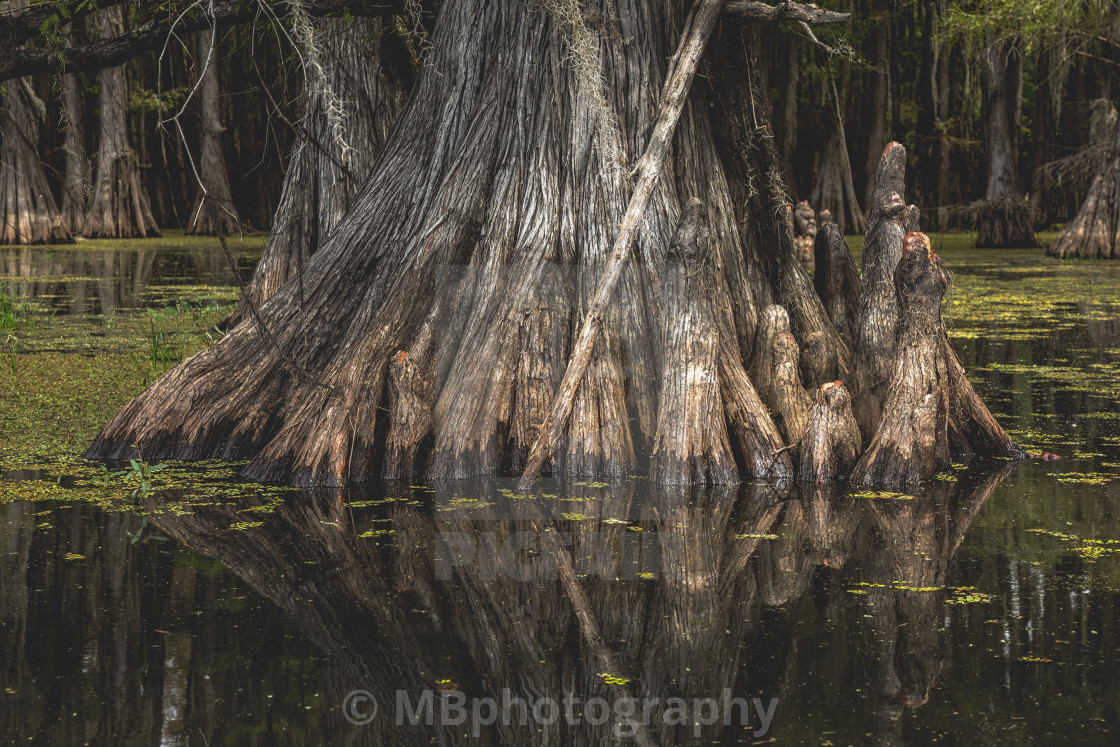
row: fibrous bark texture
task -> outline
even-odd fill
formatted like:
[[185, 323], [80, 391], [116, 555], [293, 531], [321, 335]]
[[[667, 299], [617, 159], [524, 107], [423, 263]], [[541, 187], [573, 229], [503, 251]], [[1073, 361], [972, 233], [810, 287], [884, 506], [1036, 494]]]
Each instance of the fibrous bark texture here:
[[[46, 115], [45, 104], [35, 95], [30, 78], [11, 79], [5, 82], [0, 121], [0, 244], [26, 244], [67, 243], [73, 241], [72, 234], [63, 220], [49, 187], [38, 153], [40, 130]], [[17, 17], [26, 10], [28, 0], [3, 0], [0, 4], [0, 13]]]
[[924, 233], [911, 233], [906, 236], [905, 246], [894, 277], [900, 309], [897, 354], [880, 425], [852, 475], [853, 482], [894, 487], [913, 487], [951, 464], [949, 444], [949, 375], [943, 354], [940, 303], [948, 284], [948, 277]]
[[246, 289], [246, 296], [229, 320], [232, 326], [247, 315], [249, 302], [260, 306], [291, 278], [324, 243], [355, 198], [385, 144], [404, 103], [404, 82], [382, 64], [386, 33], [382, 19], [323, 19], [310, 24], [318, 63], [305, 65], [302, 114], [267, 246]]
[[[198, 191], [186, 233], [197, 235], [231, 234], [240, 231], [240, 219], [233, 203], [227, 167], [222, 146], [222, 134], [226, 128], [222, 122], [220, 82], [218, 72], [218, 53], [211, 31], [202, 31], [196, 38], [196, 58], [203, 67], [198, 89], [199, 126], [200, 138], [197, 167], [203, 189]], [[217, 211], [211, 211], [203, 205], [204, 197], [216, 203]], [[213, 225], [212, 216], [216, 216], [221, 225]]]
[[894, 278], [901, 254], [905, 229], [903, 224], [906, 210], [902, 197], [905, 187], [906, 150], [900, 143], [892, 142], [884, 149], [875, 178], [868, 214], [868, 228], [862, 255], [862, 280], [859, 309], [854, 321], [855, 355], [855, 383], [854, 410], [865, 438], [869, 438], [878, 425], [887, 384], [893, 372], [894, 354], [899, 311]]
[[[636, 231], [633, 256], [604, 307], [595, 302], [636, 187], [629, 179], [664, 109], [663, 91], [679, 40], [695, 31], [682, 1], [618, 5], [606, 0], [576, 10], [487, 0], [443, 4], [415, 90], [351, 206], [304, 268], [218, 343], [176, 367], [117, 414], [88, 450], [91, 458], [126, 458], [138, 443], [147, 459], [247, 458], [246, 477], [300, 484], [339, 484], [419, 474], [436, 480], [522, 469], [549, 415], [586, 318], [601, 318], [571, 409], [551, 452], [553, 475], [623, 477], [649, 464], [656, 479], [673, 482], [794, 477], [789, 448], [806, 433], [811, 391], [838, 379], [852, 386], [851, 353], [795, 254], [790, 213], [772, 135], [767, 90], [754, 54], [758, 29], [713, 34], [713, 73], [689, 93]], [[876, 232], [868, 239], [877, 275], [895, 293], [892, 273], [901, 252], [901, 227], [918, 219], [901, 202], [903, 155], [891, 148], [887, 155]], [[941, 394], [950, 439], [963, 453], [977, 439], [1001, 432], [965, 383], [953, 382], [943, 329], [934, 325], [932, 345], [946, 375]], [[882, 342], [890, 362], [898, 358], [893, 339]], [[759, 311], [769, 306], [758, 340]], [[847, 454], [833, 457], [842, 473]], [[743, 367], [751, 359], [755, 382]]]
[[804, 435], [811, 399], [802, 386], [800, 375], [800, 351], [790, 329], [788, 316], [782, 306], [772, 305], [764, 310], [755, 344], [751, 370], [752, 379], [763, 402], [769, 409], [775, 422], [787, 444], [798, 444]]
[[42, 102], [33, 94], [28, 79], [8, 80], [3, 100], [2, 135], [0, 141], [0, 244], [25, 244], [68, 243], [73, 241], [72, 235], [65, 225], [50, 189], [38, 153], [39, 131], [43, 117]]
[[1065, 257], [1120, 259], [1120, 123], [1115, 123], [1110, 149], [1100, 172], [1095, 176], [1085, 200], [1075, 217], [1067, 223], [1047, 250], [1050, 256]]
[[1018, 172], [1019, 138], [1022, 115], [1023, 62], [1022, 43], [1017, 40], [1006, 41], [989, 39], [985, 53], [983, 76], [987, 118], [988, 176], [985, 198], [977, 205], [977, 246], [983, 248], [1036, 247], [1037, 243], [1031, 224], [1032, 207], [1021, 192]]
[[[822, 214], [827, 210], [843, 231], [863, 233], [867, 226], [867, 221], [852, 182], [851, 166], [845, 147], [845, 141], [838, 129], [825, 138], [821, 151], [819, 170], [809, 200]], [[823, 225], [826, 221], [822, 217], [819, 222]]]
[[75, 74], [62, 75], [62, 99], [65, 121], [64, 136], [65, 168], [62, 187], [61, 210], [63, 224], [74, 236], [81, 233], [85, 218], [85, 208], [91, 191], [89, 162], [84, 143], [84, 107], [80, 81]]
[[859, 457], [861, 448], [861, 436], [858, 425], [852, 413], [850, 395], [840, 380], [822, 385], [817, 391], [815, 399], [808, 415], [808, 422], [802, 446], [798, 477], [800, 481], [823, 485], [848, 475]]
[[853, 326], [859, 306], [861, 283], [859, 273], [843, 232], [837, 224], [829, 222], [823, 224], [817, 235], [815, 243], [815, 265], [814, 282], [815, 288], [839, 334], [853, 347], [855, 342]]
[[[100, 123], [96, 172], [91, 200], [86, 213], [82, 234], [88, 238], [122, 238], [160, 236], [147, 194], [141, 182], [138, 153], [129, 144], [126, 79], [123, 67], [103, 69], [99, 74], [100, 90]], [[99, 19], [101, 38], [108, 38], [122, 32], [121, 7], [114, 6], [102, 10]]]
[[803, 267], [808, 273], [813, 274], [815, 267], [814, 245], [818, 230], [818, 225], [816, 215], [808, 202], [803, 200], [793, 209], [794, 234], [796, 250]]
[[[354, 203], [304, 269], [302, 286], [296, 277], [259, 308], [268, 336], [255, 321], [241, 323], [222, 341], [173, 370], [118, 414], [90, 448], [91, 456], [121, 456], [140, 443], [146, 457], [250, 456], [246, 476], [299, 483], [340, 483], [376, 477], [380, 404], [394, 359], [411, 350], [427, 319], [436, 315], [430, 352], [416, 360], [431, 370], [431, 451], [422, 471], [443, 478], [491, 472], [516, 462], [534, 440], [541, 402], [549, 402], [628, 197], [627, 173], [657, 112], [668, 59], [681, 36], [685, 15], [680, 3], [600, 8], [605, 23], [573, 35], [569, 20], [523, 4], [467, 0], [443, 5], [416, 89]], [[574, 475], [625, 475], [633, 472], [637, 453], [655, 441], [662, 362], [668, 359], [659, 336], [661, 274], [685, 196], [696, 196], [708, 207], [710, 298], [719, 333], [718, 376], [733, 448], [743, 475], [792, 475], [789, 458], [741, 366], [741, 350], [749, 350], [756, 315], [735, 209], [711, 135], [704, 95], [692, 92], [638, 235], [637, 258], [620, 284], [554, 459], [553, 471]], [[570, 44], [590, 43], [602, 75], [572, 69]], [[539, 355], [541, 340], [558, 341], [551, 354]], [[388, 417], [407, 417], [395, 403]]]
[[662, 325], [664, 359], [662, 369], [657, 428], [650, 465], [650, 478], [662, 483], [731, 483], [739, 481], [725, 422], [718, 370], [719, 334], [711, 301], [713, 270], [708, 249], [709, 232], [706, 209], [699, 200], [693, 199], [685, 206], [680, 227], [670, 245], [662, 285], [663, 308]]

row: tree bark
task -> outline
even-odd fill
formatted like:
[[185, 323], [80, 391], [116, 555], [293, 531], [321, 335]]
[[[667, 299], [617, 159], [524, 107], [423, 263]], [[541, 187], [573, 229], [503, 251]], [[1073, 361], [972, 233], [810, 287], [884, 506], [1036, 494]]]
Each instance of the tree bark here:
[[39, 132], [44, 113], [42, 103], [34, 94], [27, 79], [8, 81], [3, 99], [3, 133], [0, 145], [0, 244], [30, 244], [71, 243], [73, 239], [63, 220], [50, 189], [38, 154]]
[[[9, 80], [4, 88], [0, 124], [0, 244], [29, 244], [68, 243], [73, 241], [72, 235], [63, 220], [49, 187], [38, 151], [41, 127], [46, 116], [45, 104], [35, 95], [29, 78]], [[25, 0], [6, 0], [0, 3], [0, 15], [19, 15], [19, 11], [27, 12]]]
[[825, 97], [830, 103], [831, 117], [835, 123], [835, 130], [824, 139], [820, 154], [820, 163], [815, 184], [808, 200], [821, 214], [828, 212], [843, 232], [863, 233], [867, 225], [866, 217], [856, 194], [840, 105], [841, 98], [833, 81], [827, 81]]
[[665, 352], [661, 381], [657, 430], [650, 465], [650, 479], [663, 483], [737, 483], [738, 477], [725, 422], [718, 370], [719, 332], [711, 302], [714, 274], [708, 247], [709, 231], [706, 209], [698, 199], [693, 198], [685, 205], [680, 226], [669, 247], [663, 285], [662, 345]]
[[[100, 122], [97, 164], [92, 196], [81, 232], [86, 238], [126, 238], [156, 236], [160, 234], [150, 207], [148, 195], [141, 183], [138, 154], [129, 144], [126, 79], [123, 67], [103, 69], [99, 74], [100, 88]], [[99, 15], [100, 35], [105, 38], [121, 33], [123, 26], [120, 7], [109, 7]]]
[[[381, 19], [355, 19], [349, 22], [335, 19], [319, 21], [313, 25], [320, 64], [305, 68], [302, 115], [285, 176], [283, 188], [267, 244], [243, 298], [227, 324], [233, 327], [245, 318], [250, 303], [259, 307], [287, 282], [297, 276], [301, 267], [325, 242], [355, 198], [383, 147], [403, 105], [405, 80], [391, 73], [382, 63], [385, 34]], [[341, 103], [344, 112], [334, 110]]]
[[[528, 457], [558, 399], [566, 366], [589, 338], [587, 365], [554, 441], [553, 475], [622, 477], [641, 469], [648, 448], [657, 480], [680, 481], [792, 478], [789, 442], [803, 438], [811, 403], [803, 388], [851, 377], [850, 351], [796, 258], [764, 85], [752, 60], [759, 30], [727, 31], [716, 40], [716, 58], [732, 63], [678, 100], [663, 93], [680, 59], [670, 59], [680, 39], [704, 29], [699, 17], [686, 17], [684, 2], [546, 9], [491, 0], [462, 0], [442, 6], [417, 87], [352, 205], [304, 268], [221, 341], [176, 367], [116, 415], [87, 452], [91, 458], [127, 458], [138, 443], [147, 459], [248, 458], [244, 475], [251, 479], [333, 485], [422, 473], [434, 480], [534, 468]], [[984, 437], [1002, 433], [954, 373], [939, 325], [932, 345], [942, 370], [946, 439], [979, 452]], [[889, 232], [918, 218], [901, 207], [901, 146], [888, 148], [880, 204], [865, 259], [893, 286]], [[627, 238], [617, 236], [637, 192], [645, 208], [632, 210], [636, 254], [621, 272]], [[755, 344], [760, 308], [772, 301], [774, 322]], [[628, 183], [638, 154], [659, 154], [643, 161], [641, 191]], [[759, 391], [742, 366], [755, 346]], [[681, 103], [675, 132], [666, 126], [665, 106]], [[580, 329], [591, 317], [599, 334], [586, 339]], [[759, 394], [770, 398], [783, 434]]]
[[[85, 149], [84, 102], [79, 77], [74, 74], [62, 75], [62, 102], [65, 121], [64, 138], [65, 167], [62, 187], [61, 214], [64, 226], [74, 235], [80, 234], [85, 218], [85, 208], [91, 191], [89, 159]], [[74, 38], [68, 35], [65, 43], [70, 44]]]
[[949, 374], [943, 353], [940, 302], [950, 280], [924, 234], [908, 233], [894, 279], [900, 307], [898, 350], [882, 417], [874, 436], [853, 472], [852, 480], [855, 484], [912, 488], [951, 465], [949, 442]]
[[841, 382], [835, 381], [821, 386], [809, 411], [806, 432], [802, 445], [798, 479], [803, 482], [811, 482], [817, 485], [825, 485], [848, 475], [859, 457], [861, 444], [861, 434], [851, 408], [851, 398]]
[[985, 197], [978, 205], [977, 247], [985, 248], [1036, 247], [1037, 243], [1031, 226], [1032, 214], [1030, 205], [1021, 192], [1018, 171], [1018, 141], [1021, 124], [1023, 55], [1020, 41], [1002, 42], [989, 40], [984, 55], [983, 75], [987, 119], [988, 177]]
[[750, 374], [760, 398], [770, 411], [786, 444], [796, 444], [802, 440], [811, 401], [801, 384], [800, 371], [800, 352], [793, 336], [790, 332], [790, 322], [785, 309], [777, 305], [771, 305], [764, 310], [755, 342]]
[[[233, 201], [222, 143], [222, 134], [226, 128], [222, 122], [221, 101], [221, 90], [218, 71], [219, 52], [211, 31], [201, 31], [196, 38], [196, 58], [203, 67], [198, 85], [198, 99], [200, 141], [198, 154], [197, 173], [203, 188], [198, 190], [186, 230], [187, 235], [214, 235], [220, 232], [227, 235], [240, 232], [240, 218]], [[214, 213], [203, 206], [204, 196], [217, 203], [220, 226], [211, 225], [211, 217]]]
[[867, 52], [872, 64], [868, 76], [868, 87], [861, 120], [866, 134], [866, 156], [864, 168], [864, 193], [868, 211], [872, 212], [871, 202], [882, 150], [886, 141], [886, 121], [889, 97], [891, 54], [891, 28], [892, 24], [891, 3], [887, 0], [875, 0], [873, 8], [873, 26], [867, 46]]
[[903, 222], [906, 210], [902, 197], [905, 187], [906, 150], [900, 143], [892, 142], [883, 151], [871, 194], [868, 228], [862, 255], [862, 282], [858, 313], [854, 320], [855, 354], [855, 377], [854, 412], [866, 439], [871, 437], [879, 423], [882, 405], [894, 366], [894, 355], [899, 312], [894, 280], [895, 270], [899, 262], [906, 232]]
[[814, 283], [816, 291], [838, 332], [851, 347], [855, 349], [854, 322], [858, 313], [861, 288], [860, 276], [846, 239], [837, 223], [828, 222], [823, 224], [817, 235], [815, 243], [815, 266]]
[[795, 245], [799, 259], [806, 272], [812, 275], [815, 269], [814, 243], [819, 230], [816, 215], [807, 201], [803, 200], [794, 207], [792, 213], [793, 217]]
[[1120, 121], [1114, 123], [1111, 144], [1100, 171], [1093, 180], [1086, 198], [1078, 212], [1063, 228], [1046, 252], [1051, 256], [1062, 257], [1120, 259]]
[[[611, 24], [593, 32], [611, 110], [604, 116], [583, 93], [587, 84], [567, 62], [570, 31], [539, 9], [484, 0], [445, 4], [436, 23], [431, 53], [408, 105], [350, 210], [305, 268], [302, 299], [297, 277], [260, 307], [268, 338], [252, 323], [241, 323], [219, 343], [180, 365], [119, 413], [91, 447], [90, 456], [121, 456], [141, 442], [146, 457], [250, 456], [246, 476], [299, 483], [345, 483], [375, 477], [378, 414], [390, 361], [415, 342], [439, 290], [449, 310], [435, 331], [431, 455], [422, 469], [433, 478], [494, 472], [528, 447], [536, 434], [511, 427], [542, 390], [557, 380], [567, 353], [551, 360], [549, 375], [519, 364], [536, 335], [552, 338], [553, 328], [522, 336], [522, 319], [554, 301], [541, 297], [548, 273], [558, 271], [566, 282], [552, 285], [564, 310], [541, 327], [564, 324], [585, 314], [628, 196], [623, 174], [603, 158], [612, 118], [628, 165], [642, 150], [658, 109], [667, 61], [680, 38], [685, 14], [679, 3], [610, 10]], [[566, 474], [631, 474], [636, 444], [653, 442], [656, 426], [659, 342], [654, 281], [676, 227], [683, 195], [699, 197], [709, 208], [714, 289], [711, 297], [720, 328], [720, 381], [733, 439], [748, 474], [792, 474], [787, 454], [773, 454], [782, 445], [739, 364], [744, 316], [755, 317], [735, 215], [720, 159], [712, 144], [705, 98], [694, 92], [686, 105], [638, 236], [639, 261], [624, 277], [606, 317], [573, 413], [558, 445], [555, 472]], [[449, 274], [458, 282], [437, 285], [437, 277]]]

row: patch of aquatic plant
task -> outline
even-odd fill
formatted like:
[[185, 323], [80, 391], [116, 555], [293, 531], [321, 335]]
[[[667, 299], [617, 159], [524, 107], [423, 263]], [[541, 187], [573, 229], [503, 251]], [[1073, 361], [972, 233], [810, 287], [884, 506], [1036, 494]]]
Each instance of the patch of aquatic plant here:
[[910, 592], [927, 593], [940, 591], [946, 588], [942, 586], [924, 587], [918, 587], [906, 584], [901, 581], [894, 581], [887, 583], [860, 582], [855, 585], [865, 590], [867, 589], [876, 588]]
[[[188, 235], [181, 229], [161, 229], [163, 236], [141, 239], [89, 239], [77, 236], [75, 243], [61, 248], [57, 247], [47, 250], [55, 255], [60, 255], [94, 252], [196, 252], [200, 250], [220, 250], [216, 238], [209, 236], [196, 236]], [[236, 256], [259, 256], [267, 240], [267, 232], [246, 231], [241, 234], [228, 237], [229, 250]]]
[[34, 317], [30, 308], [26, 302], [18, 303], [1, 290], [0, 292], [0, 331], [13, 330], [27, 324], [33, 324]]
[[949, 587], [951, 593], [950, 597], [946, 600], [946, 604], [960, 605], [990, 603], [994, 599], [993, 595], [984, 593], [977, 591], [975, 587]]
[[1067, 548], [1068, 551], [1089, 559], [1113, 555], [1120, 555], [1120, 540], [1087, 539], [1074, 534], [1058, 532], [1037, 528], [1026, 531], [1056, 538], [1076, 546]]
[[859, 498], [863, 498], [877, 500], [913, 500], [915, 496], [898, 492], [867, 490], [862, 490], [851, 493], [852, 497]]
[[19, 338], [9, 332], [6, 336], [4, 341], [0, 345], [0, 353], [12, 376], [18, 375], [19, 369]]
[[457, 497], [449, 500], [446, 505], [437, 508], [438, 511], [473, 510], [477, 510], [490, 507], [495, 503], [486, 501], [480, 498], [465, 498]]
[[135, 544], [141, 540], [168, 541], [169, 537], [153, 534], [150, 529], [149, 519], [146, 517], [142, 517], [140, 525], [136, 531], [130, 531], [126, 530], [126, 534], [129, 538], [130, 544]]
[[94, 482], [107, 487], [116, 477], [124, 477], [124, 482], [137, 484], [130, 494], [131, 498], [136, 501], [147, 496], [151, 489], [154, 474], [167, 468], [167, 464], [150, 465], [145, 461], [134, 459], [130, 459], [128, 468], [121, 470], [110, 472], [106, 466], [101, 467], [102, 475], [94, 479]]

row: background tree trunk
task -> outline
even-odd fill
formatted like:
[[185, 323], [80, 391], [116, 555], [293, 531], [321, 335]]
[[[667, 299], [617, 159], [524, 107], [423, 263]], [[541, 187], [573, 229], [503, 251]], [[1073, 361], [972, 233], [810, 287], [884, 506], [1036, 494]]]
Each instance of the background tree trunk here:
[[1120, 118], [1114, 118], [1111, 144], [1101, 169], [1091, 184], [1088, 195], [1077, 214], [1062, 230], [1047, 250], [1049, 256], [1115, 259], [1120, 257]]
[[[90, 166], [85, 144], [84, 110], [85, 106], [81, 80], [74, 74], [62, 75], [62, 100], [64, 123], [64, 142], [65, 164], [61, 200], [61, 215], [64, 226], [74, 235], [80, 234], [84, 223], [86, 205], [91, 191], [90, 178]], [[66, 43], [71, 45], [73, 38], [73, 34], [66, 36]]]
[[73, 239], [63, 220], [50, 189], [38, 153], [39, 132], [45, 113], [42, 101], [36, 97], [27, 78], [7, 81], [3, 104], [2, 140], [0, 149], [0, 244], [71, 243]]
[[[228, 323], [236, 326], [248, 312], [248, 304], [261, 305], [290, 279], [327, 238], [351, 204], [389, 138], [389, 133], [403, 106], [411, 74], [398, 62], [386, 66], [384, 58], [404, 55], [392, 42], [393, 38], [381, 19], [356, 19], [351, 21], [323, 20], [314, 25], [320, 67], [305, 68], [303, 108], [298, 135], [289, 160], [283, 188], [266, 248], [243, 298]], [[341, 117], [341, 129], [332, 126], [332, 117]], [[331, 109], [341, 104], [341, 113]]]
[[[157, 236], [161, 235], [151, 210], [148, 196], [141, 183], [138, 153], [130, 146], [127, 120], [127, 93], [124, 66], [104, 69], [99, 73], [100, 89], [100, 115], [97, 165], [92, 196], [81, 233], [88, 238], [123, 238]], [[100, 11], [99, 28], [103, 39], [123, 32], [120, 6], [113, 6]]]
[[[4, 85], [0, 142], [0, 244], [72, 243], [72, 235], [65, 224], [49, 187], [38, 151], [41, 127], [46, 117], [45, 104], [34, 94], [29, 77], [6, 81]], [[0, 12], [13, 14], [26, 7], [26, 0], [7, 0], [0, 3]]]
[[868, 212], [872, 210], [870, 203], [881, 153], [886, 143], [886, 122], [889, 104], [891, 61], [891, 40], [892, 16], [890, 0], [874, 0], [873, 17], [869, 19], [874, 25], [870, 37], [867, 52], [872, 67], [868, 74], [867, 94], [864, 98], [864, 110], [860, 120], [865, 136], [866, 156], [864, 165], [863, 184], [864, 201]]
[[[198, 175], [207, 193], [199, 188], [185, 233], [197, 235], [213, 235], [220, 231], [226, 235], [240, 231], [240, 219], [232, 198], [227, 167], [222, 146], [222, 134], [226, 129], [222, 122], [221, 103], [221, 90], [218, 71], [219, 50], [217, 45], [211, 50], [213, 32], [203, 31], [196, 36], [196, 63], [204, 66], [198, 92], [200, 144], [197, 163]], [[205, 193], [217, 203], [221, 226], [212, 225], [210, 210], [204, 208], [203, 201]]]
[[985, 91], [987, 119], [988, 175], [985, 197], [979, 204], [977, 247], [988, 248], [1037, 247], [1031, 223], [1031, 207], [1020, 191], [1019, 168], [1019, 133], [1021, 125], [1023, 59], [1020, 41], [1000, 42], [990, 40], [984, 53], [983, 80]]

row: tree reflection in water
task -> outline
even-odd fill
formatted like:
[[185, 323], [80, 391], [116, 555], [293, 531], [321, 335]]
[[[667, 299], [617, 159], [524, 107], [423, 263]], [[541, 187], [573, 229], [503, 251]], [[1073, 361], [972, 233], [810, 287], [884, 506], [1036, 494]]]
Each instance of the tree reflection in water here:
[[[349, 507], [338, 494], [304, 493], [282, 503], [271, 513], [246, 512], [247, 501], [177, 510], [178, 490], [154, 494], [145, 501], [152, 526], [202, 555], [217, 561], [278, 607], [324, 655], [316, 673], [323, 713], [316, 723], [325, 741], [370, 744], [401, 742], [599, 743], [614, 738], [615, 718], [603, 724], [494, 724], [476, 739], [462, 726], [392, 727], [396, 691], [404, 689], [414, 703], [425, 689], [455, 688], [472, 697], [554, 698], [651, 698], [760, 697], [764, 703], [794, 694], [797, 647], [774, 621], [808, 594], [824, 607], [830, 595], [866, 592], [848, 668], [861, 670], [872, 699], [876, 737], [885, 744], [901, 741], [901, 713], [925, 703], [950, 654], [944, 623], [946, 574], [967, 529], [1009, 467], [982, 476], [937, 484], [912, 500], [869, 500], [806, 487], [753, 485], [737, 488], [655, 488], [634, 481], [603, 489], [574, 486], [560, 497], [517, 498], [500, 492], [498, 481], [433, 487], [428, 501], [395, 501], [376, 511]], [[114, 693], [99, 706], [119, 711], [99, 727], [118, 736], [159, 733], [164, 743], [230, 740], [229, 723], [261, 689], [262, 662], [283, 659], [283, 647], [263, 613], [250, 615], [263, 629], [248, 630], [212, 625], [194, 636], [162, 631], [163, 666], [135, 644], [149, 634], [148, 616], [221, 608], [220, 589], [205, 589], [205, 578], [170, 562], [157, 542], [144, 542], [125, 552], [124, 522], [136, 517], [108, 516], [100, 585], [89, 591], [84, 611], [107, 615], [103, 645], [82, 655]], [[8, 679], [42, 699], [30, 709], [47, 714], [52, 696], [30, 681], [23, 643], [4, 655]], [[347, 723], [339, 706], [357, 688], [375, 694], [383, 715], [361, 728]], [[664, 725], [657, 710], [637, 741], [673, 745], [693, 739], [693, 726]], [[750, 728], [720, 723], [701, 730], [705, 740], [750, 741], [759, 719], [752, 713]], [[254, 672], [216, 677], [214, 654], [232, 646]], [[157, 592], [124, 588], [146, 562], [159, 566]], [[28, 624], [5, 584], [5, 625]], [[5, 561], [5, 580], [20, 578], [20, 538]], [[828, 569], [845, 569], [846, 589], [827, 589], [840, 576]], [[14, 735], [38, 727], [16, 717]], [[235, 532], [228, 527], [249, 519], [263, 524]], [[779, 728], [784, 716], [779, 701], [774, 723]]]

